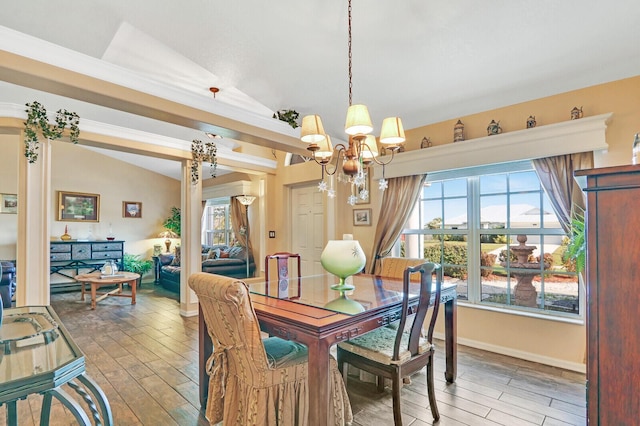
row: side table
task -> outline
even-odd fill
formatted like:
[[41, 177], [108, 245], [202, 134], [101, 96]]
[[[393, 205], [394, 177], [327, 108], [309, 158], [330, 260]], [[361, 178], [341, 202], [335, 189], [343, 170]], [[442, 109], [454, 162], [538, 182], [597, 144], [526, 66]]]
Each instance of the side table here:
[[152, 256], [152, 257], [154, 264], [154, 284], [159, 284], [160, 279], [160, 270], [161, 266], [160, 257], [158, 256]]
[[[52, 397], [56, 398], [72, 413], [79, 424], [91, 425], [90, 417], [108, 426], [114, 425], [111, 409], [103, 390], [86, 374], [84, 356], [60, 321], [53, 309], [49, 306], [26, 306], [28, 307], [5, 309], [3, 323], [0, 329], [0, 367], [0, 406], [7, 404], [6, 419], [8, 425], [13, 426], [18, 424], [17, 401], [25, 399], [30, 394], [43, 394], [43, 400], [40, 419], [40, 424], [49, 425]], [[89, 417], [80, 404], [65, 390], [60, 387], [67, 383], [87, 404], [91, 413]]]

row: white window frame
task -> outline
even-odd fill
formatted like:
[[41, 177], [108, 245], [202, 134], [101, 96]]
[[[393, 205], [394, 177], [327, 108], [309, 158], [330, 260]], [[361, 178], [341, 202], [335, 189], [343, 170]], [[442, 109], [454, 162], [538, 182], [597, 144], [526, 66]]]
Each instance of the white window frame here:
[[223, 197], [212, 199], [206, 201], [205, 207], [202, 218], [201, 233], [201, 244], [207, 244], [207, 236], [210, 234], [223, 232], [212, 230], [207, 228], [208, 222], [208, 213], [209, 208], [214, 208], [220, 206], [227, 206], [225, 213], [225, 221], [226, 225], [224, 233], [226, 242], [225, 244], [230, 245], [233, 237], [233, 231], [231, 223], [231, 215], [230, 211], [231, 205], [231, 201], [229, 197]]
[[[557, 311], [546, 310], [542, 308], [524, 308], [519, 306], [485, 302], [481, 300], [482, 287], [480, 257], [480, 235], [487, 232], [480, 227], [480, 175], [497, 174], [534, 170], [530, 161], [516, 161], [508, 163], [445, 171], [428, 174], [426, 183], [456, 179], [467, 179], [467, 209], [468, 227], [463, 230], [446, 230], [446, 234], [462, 234], [467, 236], [467, 300], [459, 300], [462, 304], [505, 312], [514, 313], [518, 312], [530, 315], [568, 320], [584, 320], [584, 292], [582, 286], [578, 284], [578, 313], [568, 313]], [[513, 236], [518, 234], [533, 235], [567, 235], [562, 228], [506, 228], [502, 233]], [[427, 233], [422, 229], [423, 223], [416, 229], [407, 228], [403, 230], [403, 235], [423, 235]], [[393, 252], [396, 256], [400, 254], [399, 240], [394, 247]], [[423, 253], [423, 239], [419, 238], [419, 252]], [[416, 212], [420, 211], [419, 205], [423, 200], [421, 196], [416, 203]]]

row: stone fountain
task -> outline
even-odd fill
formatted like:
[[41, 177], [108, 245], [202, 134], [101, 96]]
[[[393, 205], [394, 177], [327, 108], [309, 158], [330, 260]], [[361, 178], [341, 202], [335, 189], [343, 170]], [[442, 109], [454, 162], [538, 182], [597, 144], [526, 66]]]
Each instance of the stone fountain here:
[[[540, 262], [529, 262], [529, 258], [537, 246], [526, 246], [527, 235], [518, 235], [517, 240], [520, 245], [511, 247], [511, 251], [516, 255], [517, 261], [510, 263], [510, 267], [520, 269], [519, 271], [510, 273], [517, 279], [517, 283], [514, 288], [515, 300], [515, 304], [520, 306], [537, 307], [537, 293], [535, 288], [532, 283], [533, 278], [540, 273]], [[501, 262], [501, 266], [507, 266], [507, 262]], [[547, 269], [550, 265], [545, 263], [543, 268]]]

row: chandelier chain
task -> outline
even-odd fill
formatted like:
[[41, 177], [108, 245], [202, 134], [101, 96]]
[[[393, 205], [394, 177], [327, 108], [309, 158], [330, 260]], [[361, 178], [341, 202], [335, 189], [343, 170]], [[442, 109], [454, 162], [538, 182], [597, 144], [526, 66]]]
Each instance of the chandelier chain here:
[[349, 82], [348, 86], [349, 94], [349, 106], [353, 105], [352, 104], [352, 9], [351, 0], [349, 0], [348, 3], [348, 78]]

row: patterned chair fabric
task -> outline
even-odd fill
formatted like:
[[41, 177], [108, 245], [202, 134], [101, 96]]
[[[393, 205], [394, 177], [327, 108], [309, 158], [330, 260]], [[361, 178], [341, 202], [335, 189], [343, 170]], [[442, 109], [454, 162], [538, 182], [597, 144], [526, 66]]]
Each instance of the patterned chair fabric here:
[[[339, 368], [342, 372], [345, 364], [370, 372], [378, 376], [378, 388], [383, 391], [385, 378], [390, 379], [392, 383], [394, 424], [402, 426], [400, 402], [400, 390], [403, 385], [404, 379], [426, 367], [427, 377], [427, 389], [431, 411], [435, 421], [439, 421], [439, 412], [436, 404], [433, 373], [433, 361], [434, 347], [431, 342], [440, 304], [442, 279], [442, 269], [439, 264], [424, 262], [419, 265], [406, 267], [403, 278], [403, 299], [401, 320], [397, 327], [382, 327], [363, 335], [338, 344], [337, 352]], [[420, 277], [419, 299], [417, 308], [413, 316], [409, 315], [409, 298], [410, 278], [413, 273]], [[437, 273], [435, 292], [432, 291], [432, 274]], [[426, 321], [428, 325], [426, 336], [422, 336], [422, 326]], [[434, 300], [433, 309], [430, 309], [430, 301], [433, 296]]]
[[[378, 276], [402, 279], [405, 271], [407, 267], [419, 265], [425, 263], [425, 259], [393, 257], [381, 258], [380, 265], [380, 270]], [[419, 273], [411, 277], [412, 282], [419, 282], [420, 278]], [[398, 288], [395, 290], [399, 291], [402, 289]]]
[[[240, 280], [208, 273], [197, 273], [190, 276], [189, 285], [197, 295], [213, 343], [214, 351], [206, 364], [209, 376], [209, 394], [206, 410], [206, 418], [213, 424], [224, 420], [224, 425], [308, 425], [308, 386], [307, 349], [304, 345], [274, 337], [262, 340], [257, 318], [250, 301], [247, 284]], [[344, 383], [338, 370], [336, 360], [331, 358], [331, 389], [333, 405], [328, 408], [334, 425], [343, 425], [352, 422], [352, 411]]]

